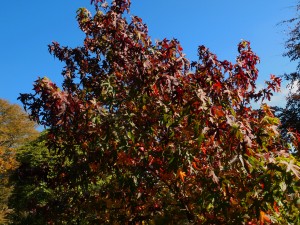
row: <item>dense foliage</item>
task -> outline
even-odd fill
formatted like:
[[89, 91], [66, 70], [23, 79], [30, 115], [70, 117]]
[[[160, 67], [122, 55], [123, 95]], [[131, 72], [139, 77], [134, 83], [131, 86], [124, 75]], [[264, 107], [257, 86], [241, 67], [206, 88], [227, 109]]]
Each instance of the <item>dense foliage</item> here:
[[56, 175], [60, 169], [61, 163], [61, 159], [60, 155], [54, 154], [51, 155], [45, 144], [47, 136], [45, 132], [40, 135], [40, 137], [30, 142], [18, 149], [17, 156], [16, 158], [19, 164], [18, 169], [13, 172], [11, 176], [11, 180], [15, 185], [12, 195], [9, 200], [10, 207], [14, 209], [14, 212], [10, 214], [10, 219], [13, 224], [26, 224], [35, 225], [46, 224], [50, 221], [52, 217], [59, 215], [59, 217], [56, 224], [76, 224], [77, 215], [73, 214], [74, 221], [69, 216], [67, 221], [64, 220], [63, 214], [67, 213], [70, 204], [66, 191], [62, 188], [56, 188], [52, 185], [48, 184], [54, 184], [61, 181]]
[[[290, 147], [282, 139], [278, 131], [279, 121], [268, 106], [262, 102], [280, 87], [280, 79], [272, 75], [265, 88], [257, 92], [255, 83], [258, 75], [257, 64], [260, 60], [253, 52], [248, 41], [242, 41], [238, 46], [238, 55], [235, 63], [220, 60], [203, 45], [198, 48], [199, 61], [190, 63], [185, 57], [182, 48], [177, 40], [164, 40], [153, 43], [148, 35], [147, 26], [136, 15], [128, 19], [130, 0], [114, 0], [110, 5], [100, 0], [92, 1], [96, 9], [94, 16], [85, 8], [78, 9], [77, 17], [80, 28], [86, 35], [83, 46], [75, 48], [63, 47], [56, 42], [49, 46], [50, 53], [66, 64], [62, 74], [64, 79], [61, 89], [47, 78], [40, 78], [35, 82], [33, 94], [23, 94], [19, 97], [33, 119], [48, 128], [46, 143], [52, 157], [58, 156], [58, 166], [52, 167], [43, 181], [45, 188], [61, 193], [55, 203], [51, 200], [44, 202], [40, 208], [28, 211], [28, 217], [38, 215], [39, 210], [47, 210], [44, 216], [48, 224], [122, 224], [146, 222], [152, 223], [239, 224], [273, 223], [282, 224], [299, 224], [299, 192], [300, 164], [289, 152]], [[251, 101], [258, 101], [262, 103], [259, 110], [252, 110]]]
[[12, 104], [7, 101], [3, 99], [0, 99], [0, 224], [8, 223], [6, 219], [7, 215], [12, 210], [8, 208], [8, 199], [11, 193], [12, 187], [9, 181], [9, 177], [11, 173], [17, 166], [17, 162], [15, 158], [16, 150], [19, 147], [23, 144], [37, 136], [37, 132], [35, 129], [35, 124], [29, 120], [28, 115], [23, 111], [21, 107], [15, 104]]

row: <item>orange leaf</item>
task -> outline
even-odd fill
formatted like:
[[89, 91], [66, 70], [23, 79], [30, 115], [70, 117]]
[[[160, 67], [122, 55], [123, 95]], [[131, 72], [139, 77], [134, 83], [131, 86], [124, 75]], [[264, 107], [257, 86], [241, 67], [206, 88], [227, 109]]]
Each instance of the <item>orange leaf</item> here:
[[279, 209], [278, 205], [276, 201], [274, 201], [274, 206], [273, 207], [276, 213], [279, 213]]
[[234, 198], [230, 197], [230, 201], [233, 205], [237, 205], [238, 203]]
[[201, 147], [201, 149], [204, 155], [205, 154], [206, 156], [206, 152], [207, 152], [205, 147]]
[[211, 111], [212, 115], [215, 116], [220, 117], [225, 116], [225, 112], [224, 114], [223, 110], [221, 106], [212, 106]]
[[199, 167], [198, 169], [196, 162], [192, 162], [192, 165], [194, 169], [199, 170], [201, 169]]
[[271, 221], [269, 217], [265, 212], [261, 211], [260, 212], [260, 225], [264, 225], [265, 221], [266, 222], [270, 223]]
[[179, 169], [178, 172], [178, 177], [182, 180], [180, 181], [184, 182], [184, 178], [186, 177], [186, 173], [181, 170], [183, 169]]
[[194, 161], [199, 163], [200, 161], [198, 158], [194, 157]]

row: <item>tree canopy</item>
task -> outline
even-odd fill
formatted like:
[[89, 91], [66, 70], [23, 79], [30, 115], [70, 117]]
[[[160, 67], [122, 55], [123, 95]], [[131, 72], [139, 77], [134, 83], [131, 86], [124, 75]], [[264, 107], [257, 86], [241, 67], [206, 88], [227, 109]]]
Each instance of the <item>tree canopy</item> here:
[[[53, 156], [60, 156], [59, 164], [51, 175], [56, 178], [46, 180], [47, 187], [62, 191], [67, 208], [52, 210], [55, 206], [46, 202], [44, 206], [54, 212], [46, 219], [49, 225], [65, 220], [67, 224], [101, 224], [158, 223], [167, 218], [169, 223], [222, 224], [264, 224], [273, 222], [278, 224], [299, 223], [299, 193], [300, 163], [289, 153], [290, 147], [283, 141], [278, 129], [280, 121], [273, 114], [269, 106], [263, 103], [263, 99], [270, 99], [273, 92], [279, 90], [281, 80], [273, 75], [262, 90], [256, 90], [257, 66], [259, 58], [252, 50], [249, 42], [243, 40], [238, 46], [238, 55], [235, 63], [219, 59], [204, 46], [198, 48], [198, 61], [189, 63], [178, 40], [163, 40], [153, 43], [148, 34], [147, 27], [138, 16], [128, 17], [130, 0], [114, 0], [110, 5], [100, 0], [92, 0], [96, 10], [93, 16], [85, 7], [78, 10], [77, 15], [79, 26], [86, 35], [83, 46], [73, 48], [60, 46], [56, 41], [49, 45], [49, 52], [65, 64], [62, 74], [64, 80], [60, 88], [47, 77], [37, 79], [34, 85], [34, 93], [20, 95], [20, 99], [34, 120], [48, 129], [46, 144]], [[253, 100], [262, 103], [259, 110], [250, 107]]]
[[6, 219], [7, 213], [11, 211], [7, 205], [9, 196], [11, 192], [11, 186], [9, 182], [9, 177], [12, 171], [16, 168], [18, 163], [15, 158], [16, 149], [26, 142], [33, 139], [38, 133], [35, 128], [35, 123], [29, 120], [28, 116], [21, 107], [15, 104], [12, 104], [7, 101], [3, 99], [0, 99], [0, 224], [6, 223]]
[[[299, 13], [300, 5], [299, 0], [296, 6], [296, 16], [293, 18], [283, 22], [284, 24], [288, 24], [289, 30], [287, 31], [288, 35], [287, 39], [285, 43], [286, 53], [285, 51], [284, 56], [288, 57], [292, 62], [296, 62], [297, 66], [294, 72], [285, 74], [283, 76], [288, 83], [289, 93], [287, 97], [287, 102], [285, 108], [276, 108], [278, 116], [281, 120], [281, 129], [284, 136], [290, 140], [289, 131], [300, 133], [300, 100], [299, 90], [300, 86], [300, 60], [299, 62], [300, 54], [299, 50], [300, 48], [300, 20]], [[296, 149], [295, 147], [295, 152], [299, 158], [300, 154], [298, 145]], [[296, 138], [300, 138], [299, 133]]]
[[[27, 143], [17, 150], [16, 159], [19, 165], [17, 169], [13, 171], [10, 179], [14, 186], [11, 197], [9, 199], [9, 206], [13, 209], [13, 213], [10, 213], [10, 220], [12, 224], [27, 224], [34, 225], [47, 224], [50, 218], [59, 210], [63, 214], [69, 206], [69, 203], [62, 200], [66, 197], [64, 191], [53, 188], [49, 185], [51, 180], [52, 181], [58, 177], [53, 176], [60, 165], [60, 156], [58, 155], [51, 154], [45, 144], [47, 136], [45, 130], [39, 137], [32, 141]], [[58, 221], [60, 225], [65, 223], [61, 215]], [[70, 224], [71, 220], [69, 219], [67, 224]]]

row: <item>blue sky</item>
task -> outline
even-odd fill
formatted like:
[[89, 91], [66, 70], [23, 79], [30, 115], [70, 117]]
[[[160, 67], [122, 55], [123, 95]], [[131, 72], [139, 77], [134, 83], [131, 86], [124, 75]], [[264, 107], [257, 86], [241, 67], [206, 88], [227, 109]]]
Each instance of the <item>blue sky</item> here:
[[[296, 13], [296, 0], [254, 0], [250, 1], [240, 0], [232, 0], [228, 1], [220, 0], [192, 0], [186, 1], [172, 0], [132, 0], [131, 14], [140, 16], [148, 26], [150, 35], [153, 39], [176, 38], [180, 41], [188, 58], [192, 60], [197, 60], [197, 46], [204, 44], [221, 59], [234, 60], [237, 54], [237, 45], [241, 39], [250, 40], [253, 49], [261, 59], [259, 82], [262, 86], [264, 80], [268, 79], [270, 74], [280, 75], [293, 71], [296, 66], [281, 56], [284, 51], [284, 42], [287, 37], [285, 31], [288, 27], [276, 25], [281, 21], [293, 17]], [[26, 93], [31, 92], [33, 82], [39, 77], [47, 76], [52, 80], [59, 83], [61, 79], [60, 73], [63, 66], [60, 62], [48, 53], [47, 45], [53, 41], [57, 41], [63, 45], [73, 47], [81, 45], [84, 35], [79, 29], [75, 18], [77, 8], [82, 7], [89, 7], [90, 0], [83, 0], [69, 1], [63, 0], [41, 1], [34, 0], [26, 1], [17, 0], [15, 1], [2, 1], [0, 18], [1, 32], [0, 40], [1, 45], [0, 58], [0, 97], [15, 103], [20, 103], [16, 100], [20, 93]], [[284, 105], [284, 88], [283, 92], [274, 98], [273, 104]]]

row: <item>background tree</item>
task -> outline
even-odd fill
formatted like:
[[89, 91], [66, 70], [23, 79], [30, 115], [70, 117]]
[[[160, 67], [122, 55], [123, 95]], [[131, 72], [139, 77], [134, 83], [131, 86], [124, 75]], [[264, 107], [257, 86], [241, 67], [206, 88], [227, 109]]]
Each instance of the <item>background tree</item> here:
[[[300, 133], [300, 97], [299, 93], [300, 89], [300, 60], [299, 62], [300, 54], [300, 18], [299, 13], [300, 7], [300, 3], [298, 0], [298, 4], [295, 6], [296, 10], [296, 16], [290, 20], [284, 21], [284, 24], [287, 24], [290, 29], [288, 32], [288, 38], [285, 45], [287, 52], [283, 55], [289, 57], [292, 62], [296, 62], [298, 64], [295, 72], [284, 75], [284, 78], [289, 82], [288, 87], [290, 91], [289, 95], [287, 97], [287, 102], [285, 108], [276, 108], [278, 116], [281, 120], [282, 125], [281, 126], [283, 134], [287, 139], [291, 139], [288, 133], [289, 130], [298, 131], [296, 132]], [[299, 158], [299, 153], [298, 149], [295, 149]]]
[[[236, 63], [220, 60], [203, 45], [198, 48], [199, 61], [190, 63], [183, 54], [182, 48], [177, 40], [164, 40], [153, 43], [148, 35], [147, 27], [140, 18], [134, 16], [128, 19], [130, 0], [115, 0], [109, 5], [103, 1], [93, 1], [96, 11], [94, 16], [85, 8], [78, 9], [77, 17], [80, 28], [86, 35], [83, 46], [75, 48], [62, 47], [56, 41], [49, 46], [49, 52], [66, 64], [62, 74], [64, 79], [61, 89], [47, 78], [40, 78], [35, 82], [33, 94], [22, 94], [20, 98], [34, 120], [48, 128], [46, 144], [52, 155], [60, 155], [62, 159], [53, 179], [46, 182], [47, 187], [64, 190], [69, 209], [54, 210], [47, 222], [51, 225], [63, 220], [73, 224], [123, 224], [160, 221], [173, 214], [176, 223], [214, 224], [275, 223], [282, 224], [299, 223], [299, 192], [300, 164], [289, 152], [289, 148], [282, 139], [278, 131], [279, 121], [266, 104], [262, 104], [260, 110], [253, 110], [250, 104], [253, 100], [262, 102], [265, 98], [270, 99], [272, 92], [279, 89], [281, 80], [272, 75], [265, 89], [257, 91], [255, 83], [258, 75], [256, 67], [259, 59], [252, 51], [249, 42], [243, 41], [238, 46], [238, 55]], [[49, 210], [54, 206], [48, 203]]]
[[[85, 201], [80, 202], [81, 199], [85, 199], [89, 196], [94, 196], [99, 192], [100, 184], [96, 190], [92, 187], [84, 193], [79, 185], [74, 189], [69, 186], [68, 179], [72, 179], [73, 174], [76, 179], [76, 168], [79, 168], [71, 162], [65, 163], [65, 157], [57, 152], [49, 151], [46, 145], [47, 135], [46, 130], [36, 139], [30, 142], [18, 149], [16, 158], [19, 164], [18, 169], [12, 172], [11, 179], [14, 184], [14, 189], [9, 200], [9, 206], [14, 209], [9, 218], [12, 224], [36, 225], [45, 224], [98, 224], [99, 219], [95, 218], [95, 206], [89, 204]], [[66, 174], [72, 177], [66, 178]]]
[[[19, 165], [18, 169], [13, 172], [11, 176], [11, 179], [15, 186], [9, 201], [9, 206], [15, 210], [10, 216], [12, 224], [47, 224], [46, 220], [43, 219], [43, 216], [40, 212], [44, 202], [51, 202], [51, 190], [46, 188], [45, 185], [49, 169], [49, 165], [52, 159], [49, 156], [49, 152], [47, 148], [44, 144], [44, 133], [38, 138], [31, 142], [30, 142], [18, 149], [16, 156]], [[33, 219], [31, 214], [35, 215]], [[44, 213], [42, 214], [46, 215], [48, 214]]]
[[35, 137], [38, 133], [35, 128], [35, 123], [29, 120], [28, 116], [21, 108], [21, 107], [15, 104], [11, 104], [7, 101], [3, 99], [0, 99], [0, 180], [0, 223], [3, 224], [7, 222], [5, 220], [7, 213], [11, 211], [7, 206], [8, 201], [11, 191], [11, 186], [9, 182], [9, 176], [12, 171], [17, 167], [17, 163], [15, 157], [16, 149], [27, 142]]
[[10, 207], [14, 209], [14, 212], [10, 214], [10, 221], [14, 224], [30, 224], [35, 225], [44, 224], [48, 224], [52, 217], [59, 215], [59, 224], [75, 224], [79, 216], [78, 214], [74, 214], [72, 220], [69, 216], [67, 221], [64, 220], [64, 214], [66, 214], [71, 204], [68, 193], [64, 187], [54, 185], [64, 179], [63, 174], [59, 173], [61, 164], [61, 156], [58, 154], [51, 154], [45, 144], [47, 136], [46, 132], [43, 132], [40, 137], [18, 149], [17, 158], [19, 165], [18, 169], [13, 172], [11, 179], [15, 185], [13, 192], [9, 200]]

